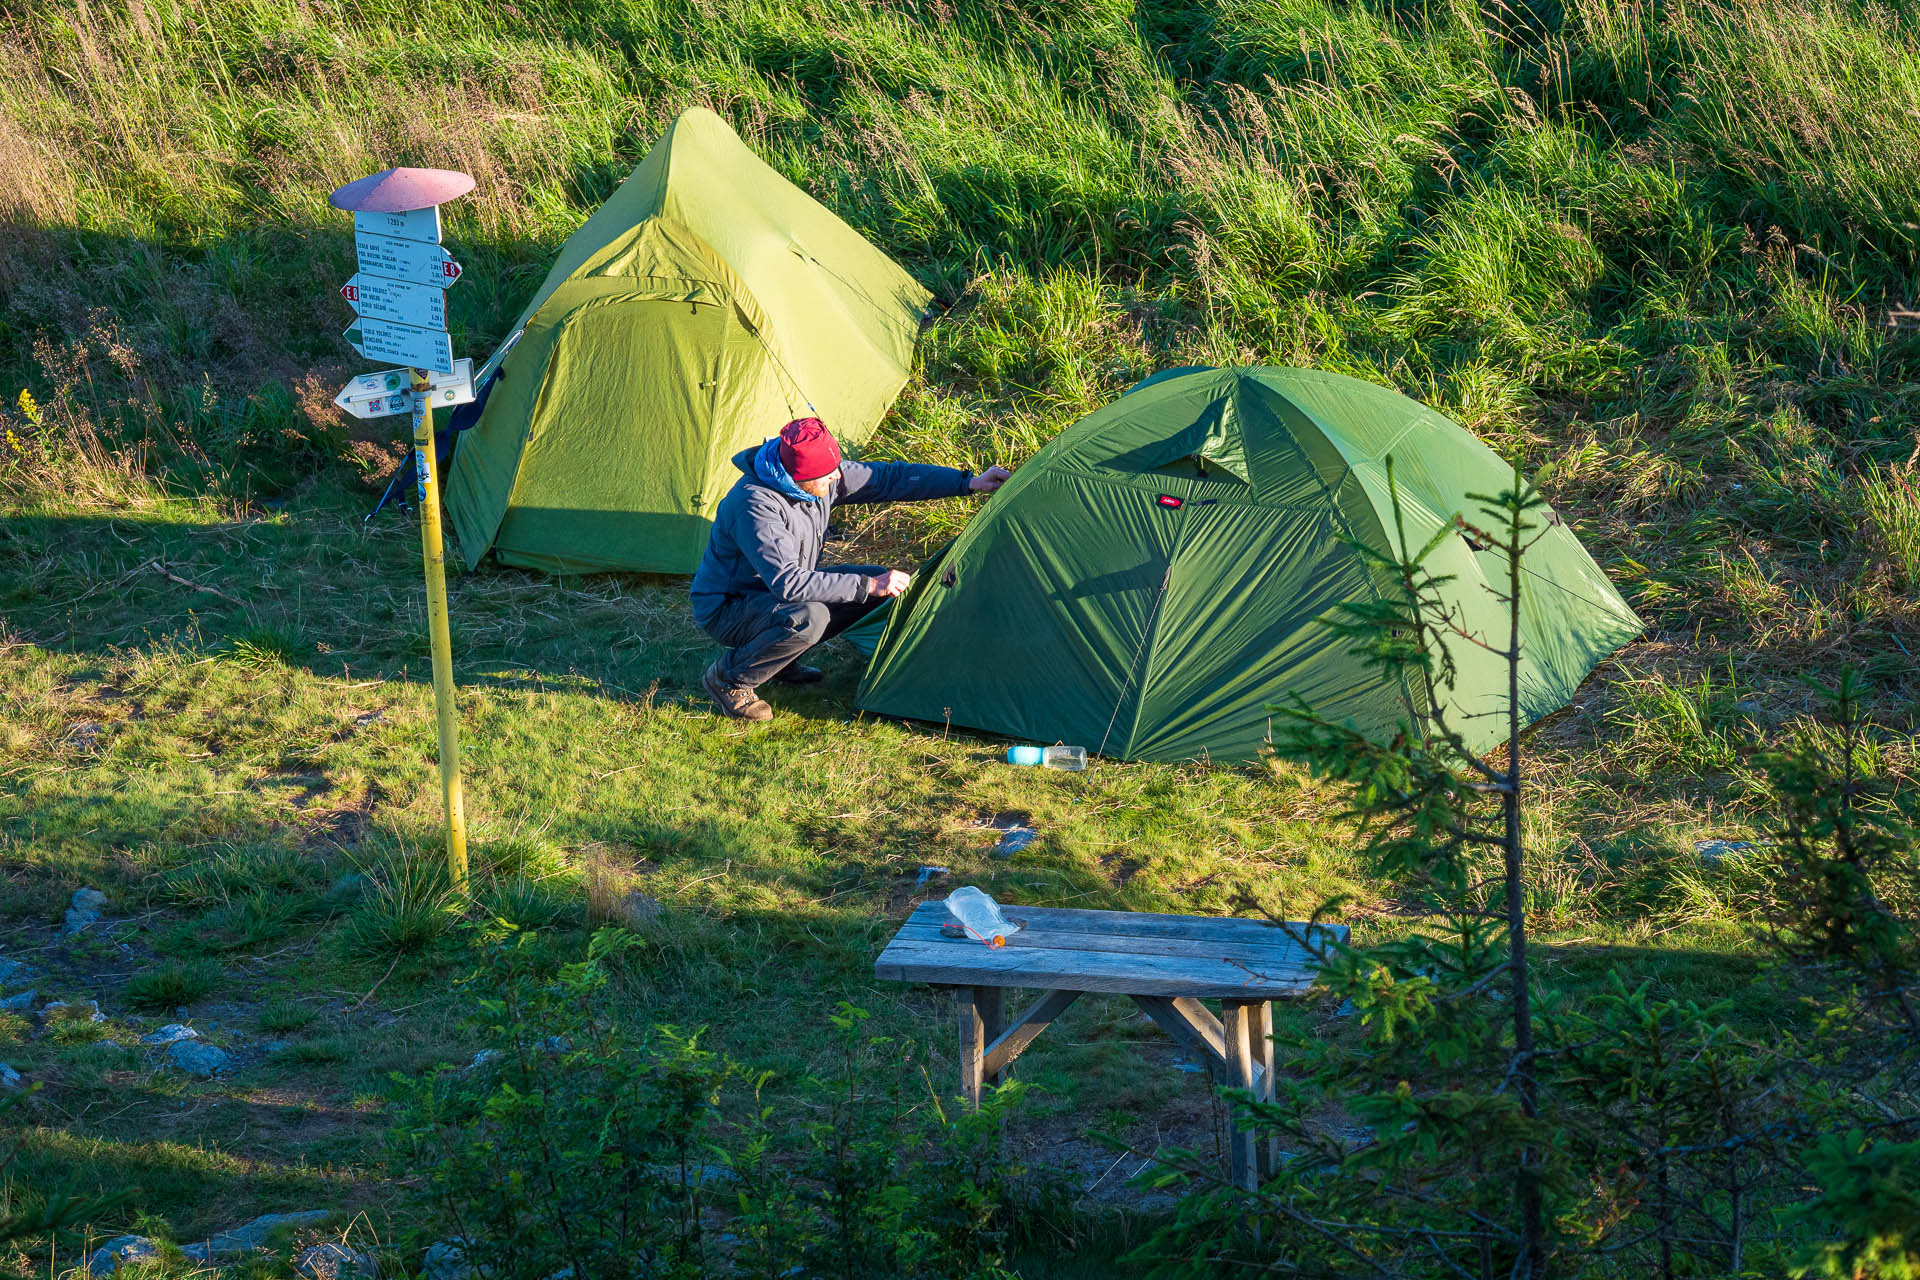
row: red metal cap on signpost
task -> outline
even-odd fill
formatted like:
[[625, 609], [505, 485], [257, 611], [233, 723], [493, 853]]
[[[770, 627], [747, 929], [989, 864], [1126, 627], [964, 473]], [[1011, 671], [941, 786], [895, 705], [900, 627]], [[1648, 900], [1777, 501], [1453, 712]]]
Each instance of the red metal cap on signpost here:
[[404, 212], [437, 206], [465, 194], [475, 187], [475, 179], [463, 172], [439, 169], [398, 167], [386, 170], [341, 186], [329, 196], [330, 205], [343, 210], [390, 213]]

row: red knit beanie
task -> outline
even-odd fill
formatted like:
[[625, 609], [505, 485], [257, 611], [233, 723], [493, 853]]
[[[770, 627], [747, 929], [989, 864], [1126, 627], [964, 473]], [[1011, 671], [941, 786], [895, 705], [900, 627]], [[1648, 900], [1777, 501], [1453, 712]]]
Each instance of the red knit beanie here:
[[794, 480], [803, 482], [829, 475], [841, 465], [842, 456], [838, 442], [818, 418], [804, 418], [789, 422], [780, 433], [779, 455], [782, 463]]

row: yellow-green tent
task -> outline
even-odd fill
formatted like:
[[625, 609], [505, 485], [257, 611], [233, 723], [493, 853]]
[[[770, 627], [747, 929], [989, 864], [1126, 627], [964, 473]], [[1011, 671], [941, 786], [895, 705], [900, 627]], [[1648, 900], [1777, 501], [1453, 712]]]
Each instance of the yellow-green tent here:
[[680, 115], [618, 191], [570, 238], [508, 339], [481, 373], [497, 377], [476, 426], [461, 436], [447, 482], [447, 507], [470, 569], [490, 548], [505, 562], [554, 571], [692, 571], [702, 551], [715, 505], [738, 477], [730, 456], [799, 416], [819, 416], [843, 441], [859, 443], [871, 433], [909, 374], [913, 345], [931, 295], [861, 235], [758, 158], [718, 115], [695, 108]]

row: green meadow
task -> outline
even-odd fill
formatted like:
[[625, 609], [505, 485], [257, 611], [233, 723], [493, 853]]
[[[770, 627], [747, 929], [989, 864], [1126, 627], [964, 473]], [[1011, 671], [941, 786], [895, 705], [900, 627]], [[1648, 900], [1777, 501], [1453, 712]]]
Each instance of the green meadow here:
[[[20, 1261], [57, 1276], [86, 1243], [132, 1230], [186, 1242], [268, 1211], [337, 1207], [371, 1239], [422, 1244], [382, 1134], [390, 1078], [473, 1057], [471, 922], [499, 916], [567, 948], [610, 923], [642, 938], [608, 997], [633, 1026], [673, 1025], [771, 1077], [769, 1099], [831, 1065], [830, 1012], [851, 1001], [949, 1094], [956, 1083], [950, 1012], [936, 995], [874, 981], [872, 959], [911, 906], [965, 882], [1017, 903], [1203, 913], [1304, 912], [1335, 893], [1360, 939], [1403, 928], [1394, 888], [1369, 879], [1338, 793], [1279, 763], [1213, 768], [1096, 761], [1081, 775], [1010, 768], [1001, 743], [943, 725], [880, 723], [855, 711], [859, 655], [833, 648], [823, 686], [775, 693], [770, 725], [718, 719], [698, 684], [713, 647], [688, 620], [684, 579], [548, 576], [490, 565], [449, 581], [474, 876], [471, 902], [446, 886], [419, 535], [411, 514], [364, 519], [401, 456], [402, 421], [348, 422], [329, 400], [363, 363], [341, 341], [353, 237], [329, 190], [392, 163], [465, 169], [478, 186], [444, 214], [465, 277], [449, 296], [456, 353], [484, 357], [503, 337], [561, 242], [620, 183], [680, 109], [701, 104], [935, 291], [940, 309], [907, 387], [865, 456], [1016, 467], [1055, 433], [1161, 367], [1235, 363], [1319, 366], [1397, 387], [1528, 465], [1649, 628], [1532, 735], [1526, 857], [1545, 978], [1576, 994], [1617, 974], [1679, 995], [1734, 998], [1755, 1028], [1798, 1016], [1760, 964], [1750, 871], [1695, 844], [1756, 837], [1775, 800], [1749, 758], [1803, 727], [1842, 668], [1867, 682], [1877, 771], [1910, 780], [1920, 669], [1920, 5], [1819, 0], [516, 0], [15, 0], [0, 25], [0, 955], [35, 971], [0, 990], [99, 1003], [105, 1022], [0, 1014], [0, 1057], [41, 1088], [12, 1113], [2, 1212], [61, 1191], [125, 1198]], [[1216, 1142], [1220, 1107], [1159, 1034], [1118, 1000], [1084, 1000], [1019, 1062], [1032, 1094], [1011, 1141], [1068, 1182], [1092, 1258], [1156, 1212], [1088, 1133], [1136, 1144]], [[914, 566], [974, 509], [959, 501], [850, 513], [836, 555]], [[186, 1019], [237, 1062], [212, 1081], [168, 1070], [137, 1036]], [[60, 920], [77, 888], [109, 895], [102, 921], [72, 936]], [[1286, 1010], [1290, 1025], [1340, 1034], [1332, 1002]], [[1042, 833], [1013, 859], [990, 856], [1009, 820]], [[1020, 1274], [1080, 1274], [1041, 1258]]]

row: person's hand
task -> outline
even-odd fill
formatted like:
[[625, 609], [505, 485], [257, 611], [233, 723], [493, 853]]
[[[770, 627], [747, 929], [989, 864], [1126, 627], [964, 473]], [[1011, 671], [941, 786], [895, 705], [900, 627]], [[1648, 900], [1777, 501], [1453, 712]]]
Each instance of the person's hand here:
[[897, 596], [905, 591], [911, 583], [911, 575], [901, 571], [889, 569], [883, 573], [868, 579], [869, 597], [874, 598], [885, 598]]
[[971, 492], [989, 494], [995, 491], [1010, 478], [1011, 472], [1000, 465], [992, 465], [985, 471], [973, 477], [970, 482]]

